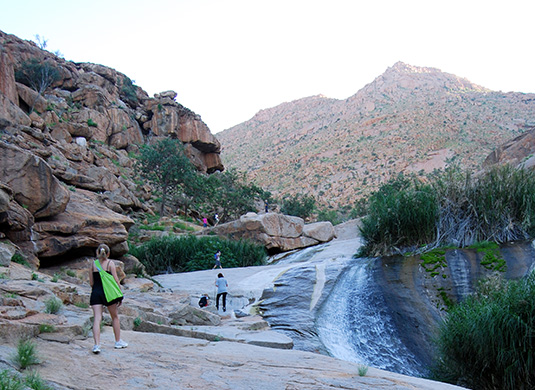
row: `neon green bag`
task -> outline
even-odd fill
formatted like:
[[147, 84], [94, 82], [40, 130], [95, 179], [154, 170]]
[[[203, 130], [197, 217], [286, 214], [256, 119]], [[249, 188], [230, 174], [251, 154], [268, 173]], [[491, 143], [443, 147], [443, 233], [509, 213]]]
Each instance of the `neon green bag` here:
[[108, 305], [115, 300], [118, 302], [122, 300], [123, 294], [114, 277], [109, 273], [103, 270], [100, 264], [98, 258], [95, 262], [95, 265], [99, 272], [102, 282], [104, 292]]

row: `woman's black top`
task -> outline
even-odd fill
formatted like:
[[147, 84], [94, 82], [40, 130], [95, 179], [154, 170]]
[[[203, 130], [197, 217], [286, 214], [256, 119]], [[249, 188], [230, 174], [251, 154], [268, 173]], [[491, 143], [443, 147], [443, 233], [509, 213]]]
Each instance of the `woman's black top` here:
[[[107, 306], [123, 301], [123, 297], [120, 297], [111, 301], [112, 302], [107, 302], [103, 288], [102, 282], [99, 271], [93, 271], [93, 283], [92, 290], [90, 298], [90, 305], [99, 305], [99, 304]], [[104, 271], [110, 274], [112, 272]]]

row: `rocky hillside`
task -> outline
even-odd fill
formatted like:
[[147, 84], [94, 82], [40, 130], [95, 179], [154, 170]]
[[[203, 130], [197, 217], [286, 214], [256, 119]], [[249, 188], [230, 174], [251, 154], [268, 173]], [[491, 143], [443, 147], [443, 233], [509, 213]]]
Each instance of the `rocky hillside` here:
[[417, 67], [398, 62], [347, 100], [330, 99], [323, 96], [308, 97], [261, 111], [250, 120], [217, 134], [223, 148], [222, 157], [225, 165], [246, 171], [249, 178], [279, 196], [296, 193], [313, 194], [322, 205], [352, 205], [355, 200], [366, 195], [392, 176], [402, 172], [429, 172], [455, 161], [470, 167], [478, 167], [497, 146], [521, 134], [531, 125], [535, 125], [535, 94], [494, 92], [451, 74], [432, 68]]
[[[151, 198], [150, 188], [135, 179], [133, 153], [139, 150], [139, 145], [159, 137], [171, 137], [181, 139], [186, 147], [186, 152], [199, 171], [210, 173], [224, 168], [220, 159], [220, 144], [199, 116], [175, 101], [176, 92], [166, 91], [151, 97], [125, 75], [113, 69], [100, 65], [67, 61], [39, 48], [32, 42], [23, 40], [0, 31], [0, 240], [1, 251], [12, 254], [17, 253], [35, 267], [46, 265], [92, 253], [100, 241], [110, 245], [113, 257], [117, 258], [127, 252], [127, 231], [134, 221], [128, 216], [134, 212], [150, 212], [144, 202]], [[20, 70], [33, 68], [55, 73], [52, 84], [43, 92], [39, 93], [20, 80]], [[43, 72], [33, 76], [41, 81]]]

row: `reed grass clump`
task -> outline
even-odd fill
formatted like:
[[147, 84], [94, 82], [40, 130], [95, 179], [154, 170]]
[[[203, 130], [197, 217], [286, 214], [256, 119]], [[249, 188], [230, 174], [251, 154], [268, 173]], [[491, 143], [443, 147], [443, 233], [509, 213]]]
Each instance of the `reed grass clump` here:
[[435, 175], [431, 178], [431, 183], [437, 194], [440, 212], [436, 241], [449, 244], [454, 243], [462, 247], [471, 245], [476, 242], [489, 241], [501, 243], [532, 238], [535, 233], [535, 172], [504, 165], [499, 167], [494, 167], [480, 175], [474, 175], [469, 172], [464, 172], [457, 168], [450, 168], [441, 174]]
[[507, 282], [500, 278], [491, 279], [480, 285], [474, 294], [452, 308], [440, 328], [437, 344], [438, 354], [433, 371], [434, 379], [462, 385], [472, 389], [482, 389], [525, 390], [535, 388], [535, 273], [521, 280]]
[[218, 249], [222, 251], [221, 260], [223, 268], [243, 267], [264, 264], [267, 255], [264, 247], [246, 240], [233, 241], [215, 237], [198, 237], [189, 235], [187, 236], [154, 238], [139, 246], [130, 245], [130, 254], [138, 258], [145, 267], [148, 274], [153, 275], [165, 273], [172, 273], [187, 272], [212, 268], [214, 264], [214, 254]]
[[368, 215], [362, 219], [361, 233], [366, 242], [363, 248], [365, 255], [378, 255], [385, 254], [400, 248], [427, 244], [435, 238], [435, 227], [438, 220], [438, 203], [435, 192], [432, 187], [400, 175], [383, 186], [369, 198]]
[[367, 216], [362, 219], [361, 233], [366, 242], [359, 255], [375, 256], [407, 251], [423, 251], [442, 246], [466, 247], [475, 243], [487, 241], [501, 243], [529, 239], [535, 237], [535, 171], [519, 169], [506, 165], [492, 168], [478, 175], [453, 167], [432, 174], [423, 181], [414, 177], [408, 178], [401, 175], [387, 183], [370, 196]]

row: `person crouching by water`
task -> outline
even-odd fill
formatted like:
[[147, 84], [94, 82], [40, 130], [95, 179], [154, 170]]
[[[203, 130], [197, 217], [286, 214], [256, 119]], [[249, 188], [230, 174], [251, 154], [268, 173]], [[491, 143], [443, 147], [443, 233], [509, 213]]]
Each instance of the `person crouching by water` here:
[[[123, 297], [118, 298], [108, 303], [105, 296], [101, 278], [94, 261], [91, 266], [91, 271], [89, 274], [89, 279], [92, 289], [90, 297], [90, 304], [94, 314], [93, 331], [94, 345], [92, 352], [96, 354], [100, 353], [100, 324], [102, 320], [104, 306], [107, 307], [112, 319], [112, 326], [115, 338], [115, 349], [125, 348], [129, 345], [120, 338], [120, 321], [118, 315], [118, 307], [121, 305]], [[103, 270], [111, 274], [114, 278], [119, 286], [120, 286], [114, 262], [109, 260], [110, 250], [108, 246], [101, 243], [97, 249], [96, 255]]]
[[226, 279], [224, 277], [222, 273], [219, 273], [217, 278], [215, 282], [216, 288], [217, 286], [216, 307], [218, 311], [219, 309], [219, 300], [222, 295], [222, 300], [223, 310], [225, 313], [226, 309], [226, 298], [228, 290], [228, 283]]
[[203, 294], [200, 299], [198, 303], [200, 308], [207, 307], [209, 304], [209, 298], [208, 294]]

